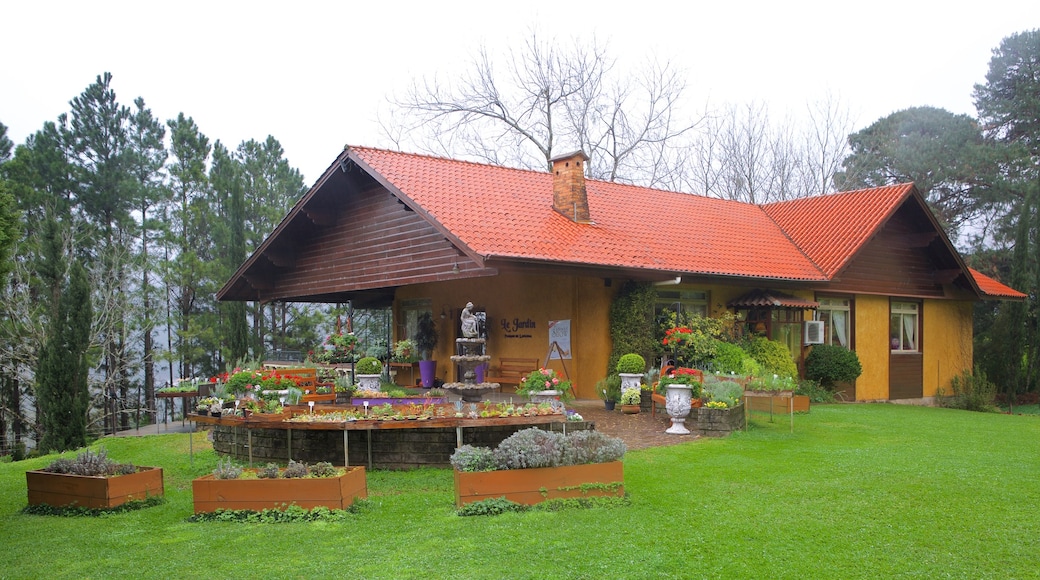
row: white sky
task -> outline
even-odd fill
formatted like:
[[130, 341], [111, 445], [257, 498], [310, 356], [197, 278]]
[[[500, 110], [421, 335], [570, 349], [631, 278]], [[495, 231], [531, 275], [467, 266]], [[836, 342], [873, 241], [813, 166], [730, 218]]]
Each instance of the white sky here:
[[160, 120], [172, 119], [180, 112], [193, 117], [204, 134], [233, 148], [243, 140], [273, 135], [282, 143], [288, 159], [311, 185], [347, 144], [385, 147], [376, 118], [392, 92], [401, 92], [413, 78], [459, 71], [482, 43], [494, 49], [519, 44], [533, 27], [568, 44], [573, 36], [607, 41], [613, 56], [636, 62], [653, 55], [681, 66], [687, 73], [689, 106], [696, 109], [728, 103], [766, 102], [773, 118], [802, 112], [807, 104], [836, 97], [850, 109], [859, 129], [892, 112], [913, 106], [931, 105], [974, 116], [973, 84], [983, 83], [991, 53], [1007, 35], [1040, 27], [1040, 4], [1036, 0], [971, 2], [804, 2], [577, 2], [571, 1], [465, 2], [227, 2], [223, 0], [166, 2], [96, 0], [72, 2], [10, 0], [0, 11], [0, 39], [6, 51], [0, 63], [0, 119], [15, 145], [71, 107], [67, 104], [105, 71], [111, 72], [118, 100], [128, 106], [140, 95]]

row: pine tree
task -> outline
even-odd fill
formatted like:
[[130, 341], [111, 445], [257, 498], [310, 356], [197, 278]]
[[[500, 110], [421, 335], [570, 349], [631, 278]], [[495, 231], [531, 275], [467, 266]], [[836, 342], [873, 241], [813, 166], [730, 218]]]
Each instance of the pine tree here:
[[92, 313], [90, 289], [85, 268], [77, 261], [72, 264], [67, 288], [62, 292], [63, 267], [64, 259], [60, 253], [60, 233], [58, 225], [51, 221], [46, 226], [46, 261], [53, 266], [48, 272], [53, 275], [51, 282], [56, 289], [48, 336], [42, 348], [37, 371], [37, 399], [40, 411], [40, 428], [43, 433], [39, 443], [40, 449], [62, 451], [86, 445], [86, 430], [89, 401], [87, 348], [89, 344]]

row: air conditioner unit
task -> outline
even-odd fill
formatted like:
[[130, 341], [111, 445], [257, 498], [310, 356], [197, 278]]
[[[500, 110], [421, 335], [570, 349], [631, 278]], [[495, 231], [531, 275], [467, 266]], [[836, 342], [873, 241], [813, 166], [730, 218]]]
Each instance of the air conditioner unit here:
[[824, 339], [825, 325], [824, 321], [805, 321], [804, 326], [804, 339], [803, 344], [807, 345], [814, 344], [820, 344], [824, 343]]

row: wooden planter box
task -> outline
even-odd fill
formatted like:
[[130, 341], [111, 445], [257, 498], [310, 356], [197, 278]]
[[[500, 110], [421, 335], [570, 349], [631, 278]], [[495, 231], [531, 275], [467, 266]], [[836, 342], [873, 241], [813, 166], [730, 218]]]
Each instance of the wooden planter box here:
[[791, 410], [791, 401], [793, 397], [793, 412], [808, 412], [810, 409], [810, 404], [809, 397], [804, 395], [767, 395], [755, 394], [757, 395], [746, 394], [746, 402], [749, 411], [768, 412], [784, 414]]
[[108, 477], [72, 475], [33, 470], [26, 472], [26, 479], [29, 505], [45, 504], [54, 507], [60, 507], [73, 505], [95, 509], [111, 509], [132, 500], [143, 500], [152, 496], [164, 496], [162, 467], [139, 467], [137, 473]]
[[[620, 460], [615, 462], [547, 468], [504, 470], [485, 472], [466, 472], [454, 471], [455, 500], [457, 507], [491, 498], [503, 497], [517, 503], [532, 505], [549, 499], [589, 497], [624, 496], [623, 477], [623, 464]], [[581, 489], [582, 484], [618, 484], [600, 489]]]
[[367, 498], [367, 481], [364, 467], [347, 467], [347, 472], [338, 477], [325, 478], [261, 479], [245, 479], [225, 480], [215, 479], [212, 474], [195, 479], [192, 484], [195, 513], [212, 512], [218, 509], [260, 511], [264, 509], [283, 509], [289, 505], [294, 504], [306, 509], [323, 506], [333, 509], [346, 509], [358, 498]]

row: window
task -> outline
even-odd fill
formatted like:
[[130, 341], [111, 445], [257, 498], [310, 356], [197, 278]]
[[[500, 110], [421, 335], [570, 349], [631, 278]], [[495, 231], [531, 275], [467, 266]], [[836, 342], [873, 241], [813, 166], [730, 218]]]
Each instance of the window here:
[[655, 320], [663, 321], [665, 311], [672, 312], [680, 315], [679, 319], [697, 316], [708, 317], [708, 292], [693, 290], [658, 290], [658, 295], [655, 304]]
[[816, 313], [816, 320], [825, 322], [825, 337], [823, 341], [827, 344], [850, 348], [851, 325], [851, 300], [846, 298], [818, 298], [819, 306]]
[[418, 326], [418, 320], [422, 313], [429, 312], [432, 314], [431, 306], [432, 302], [430, 299], [401, 300], [399, 307], [399, 317], [397, 321], [397, 340], [413, 339], [416, 333]]
[[785, 309], [772, 309], [769, 339], [780, 342], [786, 345], [794, 360], [798, 360], [801, 353], [803, 310]]
[[918, 352], [920, 340], [919, 323], [919, 304], [907, 302], [892, 302], [890, 307], [891, 311], [890, 320], [890, 347], [893, 352]]

